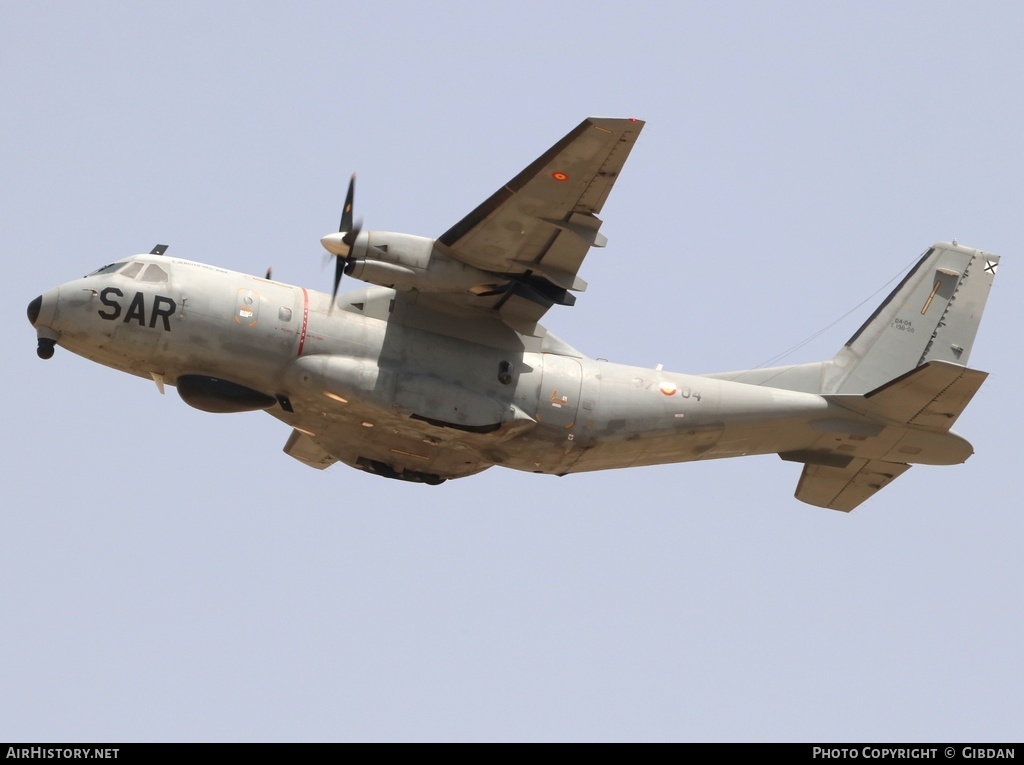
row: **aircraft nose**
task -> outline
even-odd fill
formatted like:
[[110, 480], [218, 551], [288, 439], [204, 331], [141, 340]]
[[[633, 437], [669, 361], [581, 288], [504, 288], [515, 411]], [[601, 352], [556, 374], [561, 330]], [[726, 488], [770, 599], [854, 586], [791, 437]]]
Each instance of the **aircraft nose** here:
[[42, 294], [29, 303], [27, 311], [27, 315], [30, 322], [33, 326], [36, 324], [42, 307]]
[[59, 299], [59, 288], [55, 288], [37, 297], [30, 302], [27, 309], [27, 318], [36, 329], [38, 343], [37, 354], [44, 359], [50, 359], [53, 355], [55, 346], [60, 337], [59, 331], [54, 327]]
[[46, 292], [32, 300], [29, 304], [27, 310], [27, 316], [30, 323], [40, 331], [49, 329], [54, 323], [60, 298], [60, 289], [56, 288]]

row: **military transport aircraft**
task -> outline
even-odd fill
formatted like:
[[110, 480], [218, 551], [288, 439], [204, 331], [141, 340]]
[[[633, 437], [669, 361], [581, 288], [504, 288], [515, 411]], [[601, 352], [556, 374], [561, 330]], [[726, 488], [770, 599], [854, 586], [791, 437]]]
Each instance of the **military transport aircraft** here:
[[[353, 217], [354, 179], [350, 182], [339, 229], [320, 240], [337, 261], [331, 295], [166, 255], [167, 246], [126, 258], [36, 297], [27, 308], [42, 359], [51, 358], [56, 344], [97, 362], [176, 388], [185, 403], [207, 412], [267, 411], [293, 428], [283, 451], [318, 470], [339, 462], [382, 476], [430, 484], [475, 474], [494, 465], [553, 474], [762, 454], [804, 464], [795, 497], [807, 503], [849, 512], [914, 464], [960, 464], [972, 454], [972, 446], [949, 429], [988, 375], [966, 367], [999, 257], [954, 243], [936, 243], [833, 358], [815, 363], [697, 376], [590, 359], [537, 324], [551, 305], [571, 306], [586, 284], [577, 274], [589, 249], [606, 245], [598, 215], [644, 124], [634, 119], [588, 118], [438, 239], [362, 229]], [[336, 296], [343, 273], [374, 285]]]

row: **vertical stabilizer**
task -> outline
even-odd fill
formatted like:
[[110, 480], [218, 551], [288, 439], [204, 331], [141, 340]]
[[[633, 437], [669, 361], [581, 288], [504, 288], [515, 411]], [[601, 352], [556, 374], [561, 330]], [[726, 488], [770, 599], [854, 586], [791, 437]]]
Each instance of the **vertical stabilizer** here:
[[[707, 377], [822, 395], [829, 404], [865, 419], [848, 421], [843, 417], [812, 424], [822, 434], [805, 448], [778, 454], [785, 460], [805, 463], [795, 497], [810, 504], [849, 512], [909, 469], [912, 464], [950, 465], [962, 463], [974, 452], [969, 442], [949, 430], [988, 376], [985, 372], [966, 368], [1000, 257], [953, 243], [938, 243], [927, 250], [908, 274], [831, 360], [812, 363], [714, 374]], [[876, 428], [872, 433], [859, 430], [866, 425]]]
[[998, 256], [950, 243], [939, 243], [930, 248], [896, 288], [826, 367], [824, 393], [865, 393], [929, 361], [944, 361], [966, 366], [999, 261]]

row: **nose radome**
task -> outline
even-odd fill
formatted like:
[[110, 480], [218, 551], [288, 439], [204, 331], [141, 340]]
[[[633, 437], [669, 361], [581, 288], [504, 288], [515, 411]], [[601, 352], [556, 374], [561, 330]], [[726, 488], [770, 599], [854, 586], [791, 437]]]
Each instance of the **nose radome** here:
[[42, 296], [40, 295], [29, 303], [27, 311], [28, 318], [31, 324], [34, 326], [38, 320], [42, 304]]

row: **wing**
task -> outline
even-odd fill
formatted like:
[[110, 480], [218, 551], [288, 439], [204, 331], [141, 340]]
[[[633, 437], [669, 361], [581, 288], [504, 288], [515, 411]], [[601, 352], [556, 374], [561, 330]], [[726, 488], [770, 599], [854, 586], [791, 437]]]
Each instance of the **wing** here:
[[497, 275], [493, 287], [479, 291], [473, 304], [498, 309], [505, 318], [534, 323], [553, 303], [571, 305], [576, 301], [567, 291], [583, 291], [587, 285], [576, 275], [590, 247], [605, 245], [606, 239], [598, 232], [602, 221], [597, 217], [644, 124], [634, 119], [588, 118], [438, 239], [452, 258]]

